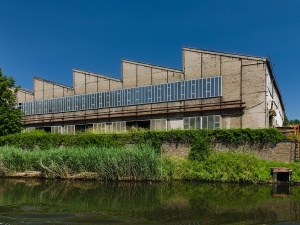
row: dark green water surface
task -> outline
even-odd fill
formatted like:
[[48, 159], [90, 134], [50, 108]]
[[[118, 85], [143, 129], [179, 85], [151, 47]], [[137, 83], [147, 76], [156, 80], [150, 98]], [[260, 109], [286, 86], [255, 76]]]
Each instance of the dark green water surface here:
[[212, 184], [193, 182], [149, 183], [101, 183], [97, 181], [86, 182], [78, 181], [43, 180], [19, 179], [0, 179], [0, 224], [133, 224], [194, 225], [201, 224], [205, 225], [216, 224], [300, 224], [300, 186], [264, 185]]

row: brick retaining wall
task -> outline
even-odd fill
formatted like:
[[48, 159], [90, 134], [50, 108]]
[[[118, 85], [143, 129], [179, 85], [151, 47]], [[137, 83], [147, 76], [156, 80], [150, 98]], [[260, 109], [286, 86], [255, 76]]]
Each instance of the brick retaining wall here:
[[[275, 145], [269, 144], [265, 144], [250, 145], [248, 144], [236, 146], [228, 145], [220, 143], [212, 143], [214, 151], [221, 152], [237, 152], [252, 153], [258, 157], [264, 159], [275, 161], [291, 162], [295, 161], [295, 153], [296, 143], [292, 141], [285, 142], [280, 142]], [[162, 150], [165, 155], [173, 155], [182, 157], [186, 157], [191, 148], [191, 143], [162, 143]]]

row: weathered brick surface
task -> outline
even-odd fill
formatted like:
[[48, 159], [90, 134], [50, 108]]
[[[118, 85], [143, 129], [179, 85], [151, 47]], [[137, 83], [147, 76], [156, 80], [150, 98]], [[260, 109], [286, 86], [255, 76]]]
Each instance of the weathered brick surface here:
[[[295, 157], [295, 142], [280, 142], [274, 146], [270, 144], [268, 145], [250, 145], [230, 146], [219, 143], [214, 143], [213, 148], [215, 152], [236, 152], [251, 153], [260, 158], [268, 160], [286, 162], [290, 162], [294, 161]], [[187, 143], [163, 143], [162, 147], [162, 151], [167, 155], [172, 155], [184, 157], [187, 156], [191, 148], [191, 144]]]
[[34, 97], [33, 92], [28, 91], [23, 89], [19, 89], [18, 93], [17, 94], [17, 101], [18, 103], [22, 103], [28, 101], [33, 101], [34, 99]]
[[136, 77], [137, 70], [136, 72], [137, 68], [136, 65], [128, 62], [122, 61], [122, 72], [123, 88], [137, 87], [137, 75]]
[[63, 97], [68, 96], [74, 95], [74, 92], [72, 88], [67, 86], [56, 83], [38, 78], [34, 78], [34, 100], [42, 100], [46, 99]]
[[78, 70], [74, 70], [73, 73], [74, 90], [76, 95], [83, 94], [99, 92], [111, 90], [115, 90], [120, 89], [122, 88], [122, 84], [121, 80], [109, 77], [99, 74], [88, 72]]
[[193, 51], [189, 51], [183, 50], [183, 67], [185, 74], [185, 79], [196, 79], [201, 77], [202, 75], [202, 53]]
[[187, 143], [163, 143], [161, 147], [164, 154], [168, 156], [172, 156], [187, 157], [189, 152], [191, 148], [191, 144]]

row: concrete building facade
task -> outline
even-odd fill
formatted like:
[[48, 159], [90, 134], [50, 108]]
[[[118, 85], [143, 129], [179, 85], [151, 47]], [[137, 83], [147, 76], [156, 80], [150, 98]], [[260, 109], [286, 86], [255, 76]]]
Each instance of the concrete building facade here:
[[104, 75], [73, 69], [73, 88], [36, 77], [34, 79], [34, 92], [20, 90], [18, 94], [18, 102], [24, 114], [23, 120], [27, 128], [42, 128], [54, 132], [73, 133], [77, 130], [83, 130], [87, 128], [92, 128], [101, 132], [112, 132], [123, 131], [132, 126], [148, 128], [155, 130], [184, 129], [252, 128], [279, 127], [283, 125], [284, 115], [284, 108], [280, 91], [271, 67], [270, 61], [266, 58], [210, 51], [184, 47], [182, 51], [182, 70], [175, 69], [127, 60], [122, 60], [122, 72], [121, 79], [112, 78]]

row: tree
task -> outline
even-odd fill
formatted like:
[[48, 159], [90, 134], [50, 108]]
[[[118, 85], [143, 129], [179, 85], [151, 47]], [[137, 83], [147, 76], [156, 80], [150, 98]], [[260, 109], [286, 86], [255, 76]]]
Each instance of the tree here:
[[289, 123], [289, 125], [296, 125], [300, 124], [300, 120], [296, 119], [292, 120], [290, 120]]
[[283, 124], [284, 126], [288, 126], [289, 125], [289, 121], [287, 116], [284, 112], [284, 119]]
[[2, 71], [0, 67], [0, 136], [16, 133], [20, 132], [23, 128], [22, 117], [23, 114], [20, 109], [16, 108], [16, 98], [19, 87], [15, 87], [15, 81], [13, 77], [8, 77], [2, 74]]

